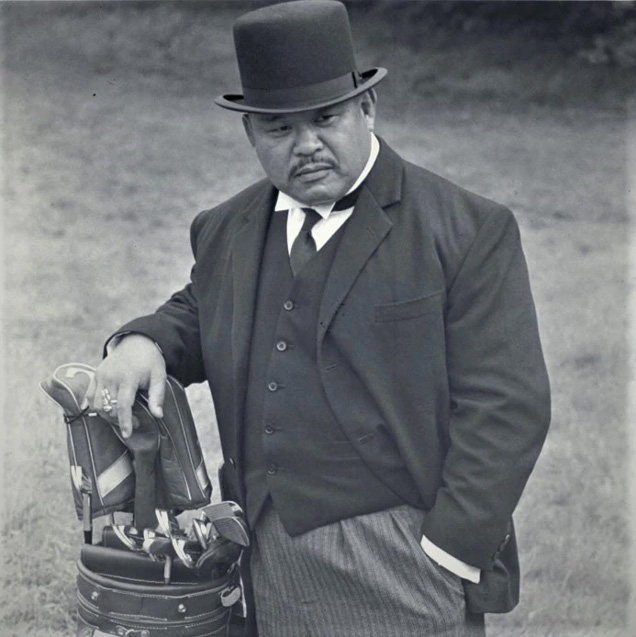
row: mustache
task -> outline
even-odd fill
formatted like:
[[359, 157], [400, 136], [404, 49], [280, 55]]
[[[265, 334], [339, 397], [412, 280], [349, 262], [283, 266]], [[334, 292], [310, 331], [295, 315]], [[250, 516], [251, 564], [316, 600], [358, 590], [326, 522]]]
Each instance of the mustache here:
[[290, 172], [290, 176], [294, 176], [308, 167], [312, 169], [325, 168], [335, 168], [335, 163], [329, 158], [314, 157], [310, 158], [302, 159], [292, 166]]

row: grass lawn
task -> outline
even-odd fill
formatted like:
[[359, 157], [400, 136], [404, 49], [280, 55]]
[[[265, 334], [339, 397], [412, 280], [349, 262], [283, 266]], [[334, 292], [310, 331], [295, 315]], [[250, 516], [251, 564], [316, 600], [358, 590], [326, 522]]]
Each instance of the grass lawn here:
[[[4, 583], [0, 599], [0, 635], [72, 635], [75, 603], [74, 563], [80, 549], [81, 531], [72, 509], [62, 417], [37, 390], [37, 383], [63, 362], [98, 363], [104, 338], [127, 319], [151, 311], [186, 280], [191, 263], [188, 241], [189, 222], [198, 210], [216, 204], [261, 174], [236, 115], [213, 107], [212, 98], [237, 87], [229, 25], [244, 4], [206, 11], [177, 3], [130, 5], [19, 3], [1, 7], [4, 36], [3, 110], [4, 398], [2, 441], [4, 469], [2, 542]], [[635, 353], [629, 349], [627, 299], [636, 282], [628, 264], [636, 247], [626, 199], [636, 180], [636, 148], [628, 148], [627, 89], [636, 84], [625, 70], [592, 68], [553, 44], [530, 41], [523, 52], [518, 39], [456, 34], [408, 45], [374, 15], [358, 12], [354, 23], [364, 65], [386, 65], [391, 75], [380, 89], [378, 132], [404, 156], [472, 190], [510, 206], [520, 222], [553, 390], [553, 425], [544, 450], [516, 513], [523, 575], [521, 604], [510, 615], [488, 618], [491, 636], [632, 635], [627, 620], [630, 599], [628, 485], [628, 370]], [[188, 389], [212, 475], [220, 459], [210, 398], [206, 386]], [[506, 52], [512, 62], [506, 66], [492, 61]]]

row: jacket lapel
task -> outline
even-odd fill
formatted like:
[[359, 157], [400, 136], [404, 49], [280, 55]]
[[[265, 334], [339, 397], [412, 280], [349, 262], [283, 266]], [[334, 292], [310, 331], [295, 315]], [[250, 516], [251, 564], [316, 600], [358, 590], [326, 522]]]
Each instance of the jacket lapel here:
[[381, 147], [379, 156], [361, 191], [351, 217], [345, 225], [344, 232], [326, 284], [321, 304], [318, 332], [318, 343], [322, 340], [336, 313], [365, 264], [391, 230], [392, 222], [383, 209], [400, 200], [402, 185], [402, 161], [381, 139]]

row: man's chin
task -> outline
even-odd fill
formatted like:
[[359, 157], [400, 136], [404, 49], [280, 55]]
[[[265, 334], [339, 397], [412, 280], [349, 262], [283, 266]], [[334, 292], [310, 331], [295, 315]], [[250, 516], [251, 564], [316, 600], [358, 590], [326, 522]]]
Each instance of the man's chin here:
[[325, 183], [324, 179], [315, 181], [295, 184], [294, 191], [291, 195], [300, 202], [310, 205], [318, 205], [331, 203], [338, 199], [342, 188], [339, 188], [333, 184]]

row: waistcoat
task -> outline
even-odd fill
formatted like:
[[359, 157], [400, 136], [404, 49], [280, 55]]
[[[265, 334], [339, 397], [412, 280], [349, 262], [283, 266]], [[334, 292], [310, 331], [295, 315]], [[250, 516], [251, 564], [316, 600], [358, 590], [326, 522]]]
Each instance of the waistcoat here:
[[286, 213], [274, 212], [271, 217], [261, 265], [251, 349], [245, 410], [244, 467], [247, 517], [250, 525], [254, 525], [267, 499], [271, 498], [285, 528], [290, 535], [295, 535], [341, 519], [402, 504], [403, 500], [381, 482], [367, 467], [351, 444], [331, 411], [321, 384], [316, 359], [317, 325], [322, 294], [344, 228], [340, 229], [296, 276], [292, 276], [286, 242]]

